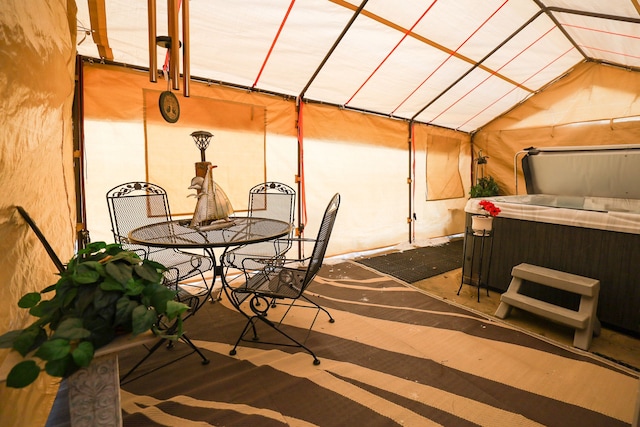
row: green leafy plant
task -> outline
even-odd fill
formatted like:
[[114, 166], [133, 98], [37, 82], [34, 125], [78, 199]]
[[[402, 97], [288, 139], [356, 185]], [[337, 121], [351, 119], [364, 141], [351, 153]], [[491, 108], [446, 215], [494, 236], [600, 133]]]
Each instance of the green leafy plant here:
[[[38, 319], [24, 329], [9, 331], [0, 337], [0, 348], [13, 348], [26, 359], [14, 365], [7, 378], [7, 386], [17, 388], [25, 387], [35, 381], [44, 365], [45, 372], [52, 376], [67, 377], [81, 368], [89, 365], [97, 349], [109, 343], [118, 335], [129, 333], [136, 335], [151, 330], [157, 335], [176, 340], [182, 333], [182, 315], [189, 307], [174, 300], [176, 293], [162, 284], [162, 274], [167, 268], [156, 262], [141, 259], [135, 252], [124, 250], [120, 245], [94, 242], [76, 254], [69, 262], [57, 282], [39, 292], [26, 293], [18, 303], [19, 307], [29, 309], [29, 313]], [[162, 328], [161, 318], [174, 322], [169, 329]], [[46, 299], [42, 297], [51, 292], [55, 292], [52, 298]]]
[[479, 179], [476, 184], [472, 186], [469, 193], [471, 198], [486, 197], [497, 196], [499, 193], [499, 188], [497, 182], [490, 176], [486, 176]]

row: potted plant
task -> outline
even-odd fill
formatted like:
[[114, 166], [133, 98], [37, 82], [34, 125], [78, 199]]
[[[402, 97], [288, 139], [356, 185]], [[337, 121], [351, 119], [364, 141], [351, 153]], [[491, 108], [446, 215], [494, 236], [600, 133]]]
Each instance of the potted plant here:
[[492, 229], [492, 225], [494, 217], [498, 216], [501, 211], [499, 207], [495, 206], [491, 201], [485, 200], [479, 201], [480, 208], [483, 213], [476, 215], [471, 216], [472, 224], [472, 229], [475, 235], [486, 236], [488, 231], [489, 233]]
[[488, 175], [484, 176], [477, 180], [476, 184], [472, 186], [469, 193], [471, 198], [488, 197], [497, 196], [499, 193], [499, 188], [497, 183], [492, 176]]
[[[161, 264], [148, 260], [142, 260], [135, 252], [124, 250], [120, 245], [97, 242], [88, 245], [71, 259], [57, 282], [39, 292], [26, 293], [17, 304], [22, 308], [29, 309], [29, 313], [38, 319], [24, 329], [9, 331], [0, 337], [0, 348], [12, 348], [20, 353], [24, 359], [13, 367], [7, 378], [7, 386], [17, 388], [26, 387], [37, 378], [42, 368], [51, 376], [68, 377], [79, 369], [88, 366], [93, 358], [95, 350], [109, 343], [119, 335], [129, 333], [136, 335], [151, 330], [157, 335], [176, 340], [182, 333], [181, 314], [187, 310], [187, 306], [174, 300], [175, 292], [162, 285], [162, 274], [166, 269]], [[161, 329], [159, 321], [163, 316], [174, 322], [169, 330]], [[41, 298], [51, 292], [55, 292], [50, 300]]]

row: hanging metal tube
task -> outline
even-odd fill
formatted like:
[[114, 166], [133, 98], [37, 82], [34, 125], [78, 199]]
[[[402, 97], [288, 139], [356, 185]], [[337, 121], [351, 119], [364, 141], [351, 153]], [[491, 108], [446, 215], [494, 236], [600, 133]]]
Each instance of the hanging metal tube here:
[[168, 25], [169, 37], [171, 38], [170, 59], [170, 68], [169, 73], [172, 84], [172, 88], [175, 90], [179, 90], [179, 52], [180, 48], [179, 31], [178, 8], [178, 4], [177, 0], [168, 0], [167, 8], [168, 10]]
[[184, 0], [182, 3], [182, 22], [183, 38], [182, 42], [183, 56], [183, 93], [184, 97], [189, 97], [190, 93], [190, 47], [189, 32], [190, 32], [189, 25], [189, 0]]
[[150, 82], [155, 83], [157, 82], [157, 53], [156, 32], [157, 34], [156, 25], [156, 0], [148, 0], [148, 36], [149, 58], [149, 78]]

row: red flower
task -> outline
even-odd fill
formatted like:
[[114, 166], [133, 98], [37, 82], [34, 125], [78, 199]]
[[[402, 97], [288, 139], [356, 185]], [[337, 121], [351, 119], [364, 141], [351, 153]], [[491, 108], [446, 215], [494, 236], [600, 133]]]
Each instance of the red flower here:
[[486, 211], [490, 216], [495, 217], [501, 212], [501, 210], [491, 202], [486, 200], [483, 200], [479, 202], [479, 206], [480, 205], [482, 210]]

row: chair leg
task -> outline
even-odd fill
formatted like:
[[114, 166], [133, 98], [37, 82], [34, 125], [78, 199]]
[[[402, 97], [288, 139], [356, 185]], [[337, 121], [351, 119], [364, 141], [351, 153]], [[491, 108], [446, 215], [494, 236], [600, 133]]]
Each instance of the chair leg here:
[[237, 351], [236, 352], [237, 347], [241, 341], [243, 341], [244, 335], [248, 332], [250, 325], [253, 331], [253, 341], [257, 341], [259, 340], [254, 322], [255, 316], [249, 318], [242, 332], [238, 338], [232, 349], [229, 353], [231, 356], [236, 355]]
[[303, 294], [302, 293], [301, 297], [318, 308], [320, 310], [326, 313], [329, 318], [329, 322], [334, 324], [335, 320], [332, 316], [329, 311], [315, 302], [313, 301]]
[[195, 351], [202, 359], [202, 365], [206, 365], [210, 363], [210, 360], [206, 358], [206, 357], [196, 345], [191, 341], [189, 337], [184, 334], [179, 338]]
[[148, 351], [146, 355], [133, 366], [125, 375], [120, 378], [120, 382], [122, 383], [128, 377], [143, 363], [167, 340], [168, 339], [164, 338], [160, 338]]
[[268, 325], [276, 331], [296, 344], [295, 346], [302, 348], [308, 352], [314, 359], [313, 364], [318, 365], [320, 364], [320, 360], [316, 356], [314, 352], [305, 345], [294, 338], [280, 329], [272, 322], [264, 316], [259, 315], [255, 317]]
[[296, 339], [280, 329], [272, 322], [263, 315], [255, 315], [250, 318], [235, 344], [233, 348], [229, 353], [232, 356], [237, 354], [236, 350], [238, 345], [242, 341], [250, 326], [253, 328], [254, 334], [254, 341], [260, 342], [256, 334], [256, 330], [254, 322], [254, 318], [260, 320], [291, 341], [296, 344], [289, 344], [265, 342], [261, 342], [266, 344], [286, 346], [303, 348], [307, 352], [313, 357], [313, 365], [319, 365], [320, 361], [312, 350]]
[[[148, 351], [146, 355], [133, 366], [125, 375], [120, 378], [121, 384], [141, 365], [165, 342], [168, 341], [167, 338], [160, 338]], [[192, 341], [184, 334], [179, 338], [202, 358], [202, 365], [206, 365], [210, 363], [210, 361]], [[174, 343], [170, 341], [167, 347], [172, 348]]]

